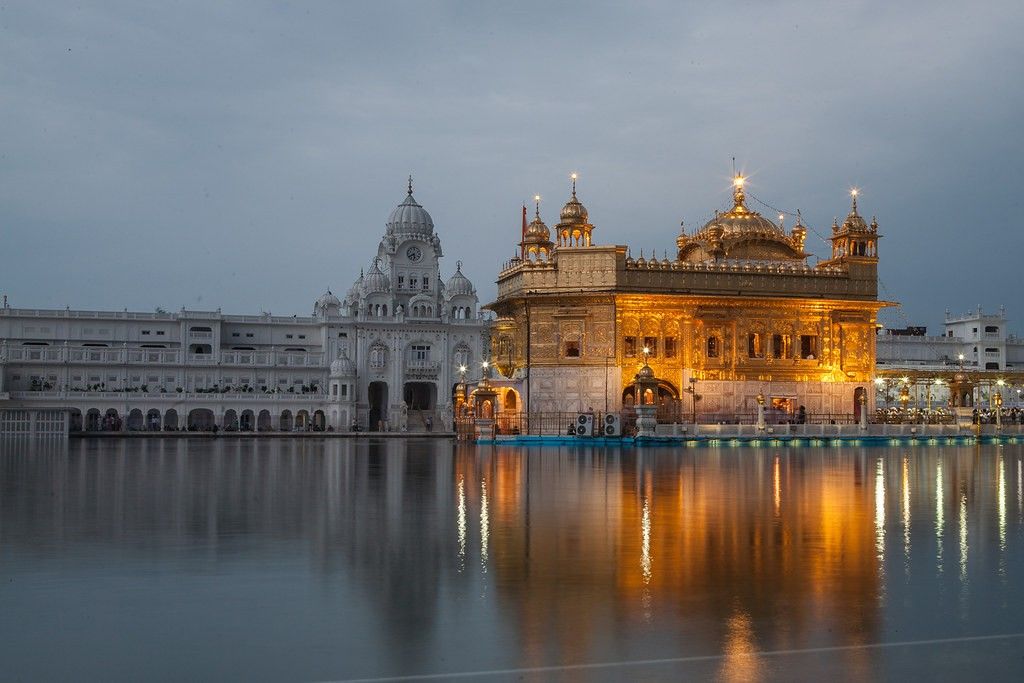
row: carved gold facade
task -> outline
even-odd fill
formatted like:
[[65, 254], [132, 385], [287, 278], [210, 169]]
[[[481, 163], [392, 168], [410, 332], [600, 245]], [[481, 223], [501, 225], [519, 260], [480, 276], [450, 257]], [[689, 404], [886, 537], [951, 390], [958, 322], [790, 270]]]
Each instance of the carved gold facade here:
[[800, 219], [790, 232], [746, 207], [742, 177], [736, 176], [733, 209], [717, 215], [695, 234], [676, 237], [676, 259], [631, 259], [625, 246], [591, 246], [592, 224], [574, 192], [558, 224], [559, 235], [573, 234], [572, 221], [580, 221], [585, 240], [551, 242], [538, 210], [531, 230], [524, 231], [519, 255], [499, 272], [497, 300], [488, 307], [498, 315], [492, 334], [493, 361], [521, 395], [516, 405], [534, 411], [617, 410], [633, 400], [633, 378], [646, 359], [659, 381], [659, 402], [676, 404], [677, 410], [721, 419], [756, 411], [755, 398], [760, 392], [771, 399], [770, 408], [783, 413], [840, 414], [859, 413], [861, 392], [872, 409], [876, 314], [886, 303], [877, 299], [877, 222], [868, 225], [857, 213], [856, 198], [845, 221], [832, 227], [833, 256], [812, 268], [803, 247], [807, 230]]

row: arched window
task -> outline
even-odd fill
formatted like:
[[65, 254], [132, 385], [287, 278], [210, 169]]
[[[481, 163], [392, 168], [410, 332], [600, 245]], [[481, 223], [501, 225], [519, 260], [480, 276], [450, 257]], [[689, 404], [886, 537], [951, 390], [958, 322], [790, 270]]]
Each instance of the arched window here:
[[377, 370], [382, 369], [387, 366], [388, 356], [388, 351], [386, 347], [381, 344], [375, 344], [371, 349], [369, 355], [369, 360], [370, 368]]
[[707, 338], [706, 349], [706, 356], [709, 358], [718, 358], [720, 355], [720, 342], [717, 336], [710, 336]]

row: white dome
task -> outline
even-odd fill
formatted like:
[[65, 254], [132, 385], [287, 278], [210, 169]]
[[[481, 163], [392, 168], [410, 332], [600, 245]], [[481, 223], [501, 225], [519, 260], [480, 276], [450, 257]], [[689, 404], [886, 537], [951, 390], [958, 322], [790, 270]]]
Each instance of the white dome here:
[[364, 279], [363, 273], [361, 272], [359, 277], [353, 284], [346, 296], [346, 302], [351, 305], [356, 303], [359, 300]]
[[368, 295], [378, 293], [386, 293], [390, 291], [390, 285], [389, 278], [380, 269], [377, 260], [374, 260], [373, 266], [364, 279], [362, 285], [364, 294]]
[[330, 373], [332, 377], [354, 377], [356, 374], [356, 365], [349, 359], [344, 352], [340, 357], [332, 362], [330, 368]]
[[424, 236], [432, 235], [434, 226], [430, 215], [422, 206], [417, 203], [412, 194], [412, 182], [410, 177], [408, 192], [406, 199], [394, 209], [389, 216], [386, 225], [388, 233], [414, 234]]
[[341, 301], [329, 289], [317, 299], [315, 303], [315, 308], [324, 308], [328, 306], [341, 306]]
[[454, 275], [448, 281], [445, 287], [445, 292], [448, 297], [453, 297], [462, 295], [467, 296], [475, 296], [475, 289], [471, 281], [462, 274], [461, 269], [461, 260], [457, 264], [457, 269]]

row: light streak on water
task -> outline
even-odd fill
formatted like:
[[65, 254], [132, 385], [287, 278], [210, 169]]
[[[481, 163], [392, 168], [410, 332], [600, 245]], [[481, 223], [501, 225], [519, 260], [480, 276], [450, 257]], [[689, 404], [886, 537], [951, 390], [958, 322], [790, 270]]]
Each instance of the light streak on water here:
[[775, 456], [773, 468], [774, 505], [774, 513], [776, 517], [780, 516], [781, 508], [781, 488], [780, 465], [780, 461], [779, 456]]
[[489, 522], [488, 499], [486, 482], [481, 479], [481, 506], [480, 521], [481, 543], [481, 565], [483, 572], [487, 571], [489, 537]]
[[937, 548], [937, 569], [940, 574], [943, 572], [943, 544], [944, 522], [943, 489], [944, 489], [942, 464], [941, 461], [936, 464], [936, 482], [935, 486], [936, 494], [936, 500], [935, 525]]
[[885, 491], [884, 464], [882, 459], [878, 458], [876, 462], [875, 497], [875, 524], [876, 554], [879, 560], [880, 564], [884, 565], [885, 540]]
[[641, 548], [641, 567], [644, 585], [650, 584], [652, 576], [651, 535], [651, 524], [650, 505], [648, 499], [644, 498], [642, 510], [641, 531], [642, 534], [641, 539], [642, 543]]
[[457, 532], [458, 546], [459, 568], [460, 573], [464, 569], [464, 565], [466, 550], [466, 538], [467, 522], [466, 507], [465, 486], [464, 477], [460, 477], [458, 487], [457, 520]]
[[911, 514], [910, 509], [911, 493], [910, 486], [908, 457], [904, 456], [902, 463], [902, 514], [904, 549], [904, 553], [907, 571], [909, 572], [909, 565], [911, 541]]
[[962, 492], [960, 495], [959, 516], [959, 540], [960, 562], [960, 578], [961, 582], [966, 582], [967, 578], [968, 544], [967, 516], [967, 504], [966, 493]]

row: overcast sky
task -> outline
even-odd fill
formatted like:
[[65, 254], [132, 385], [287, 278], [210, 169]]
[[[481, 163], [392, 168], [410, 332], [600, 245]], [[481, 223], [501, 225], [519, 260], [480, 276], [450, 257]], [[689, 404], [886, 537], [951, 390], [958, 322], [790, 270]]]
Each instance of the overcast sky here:
[[[138, 310], [193, 308], [239, 313], [306, 314], [325, 287], [343, 294], [373, 256], [390, 210], [404, 198], [406, 175], [414, 174], [416, 198], [431, 212], [445, 252], [441, 273], [447, 278], [460, 258], [484, 301], [493, 298], [498, 267], [515, 252], [522, 203], [539, 192], [544, 220], [551, 226], [568, 195], [568, 173], [579, 172], [579, 196], [589, 209], [596, 241], [671, 252], [681, 219], [691, 229], [728, 204], [732, 156], [750, 177], [749, 192], [773, 206], [796, 211], [822, 236], [849, 211], [848, 188], [861, 187], [860, 212], [880, 223], [881, 295], [904, 305], [882, 316], [891, 325], [940, 323], [944, 311], [1005, 305], [1014, 330], [1024, 330], [1022, 193], [1024, 138], [1024, 2], [834, 3], [554, 3], [132, 2], [25, 2], [0, 4], [0, 288], [14, 306]], [[828, 247], [811, 232], [807, 247], [823, 257]]]

